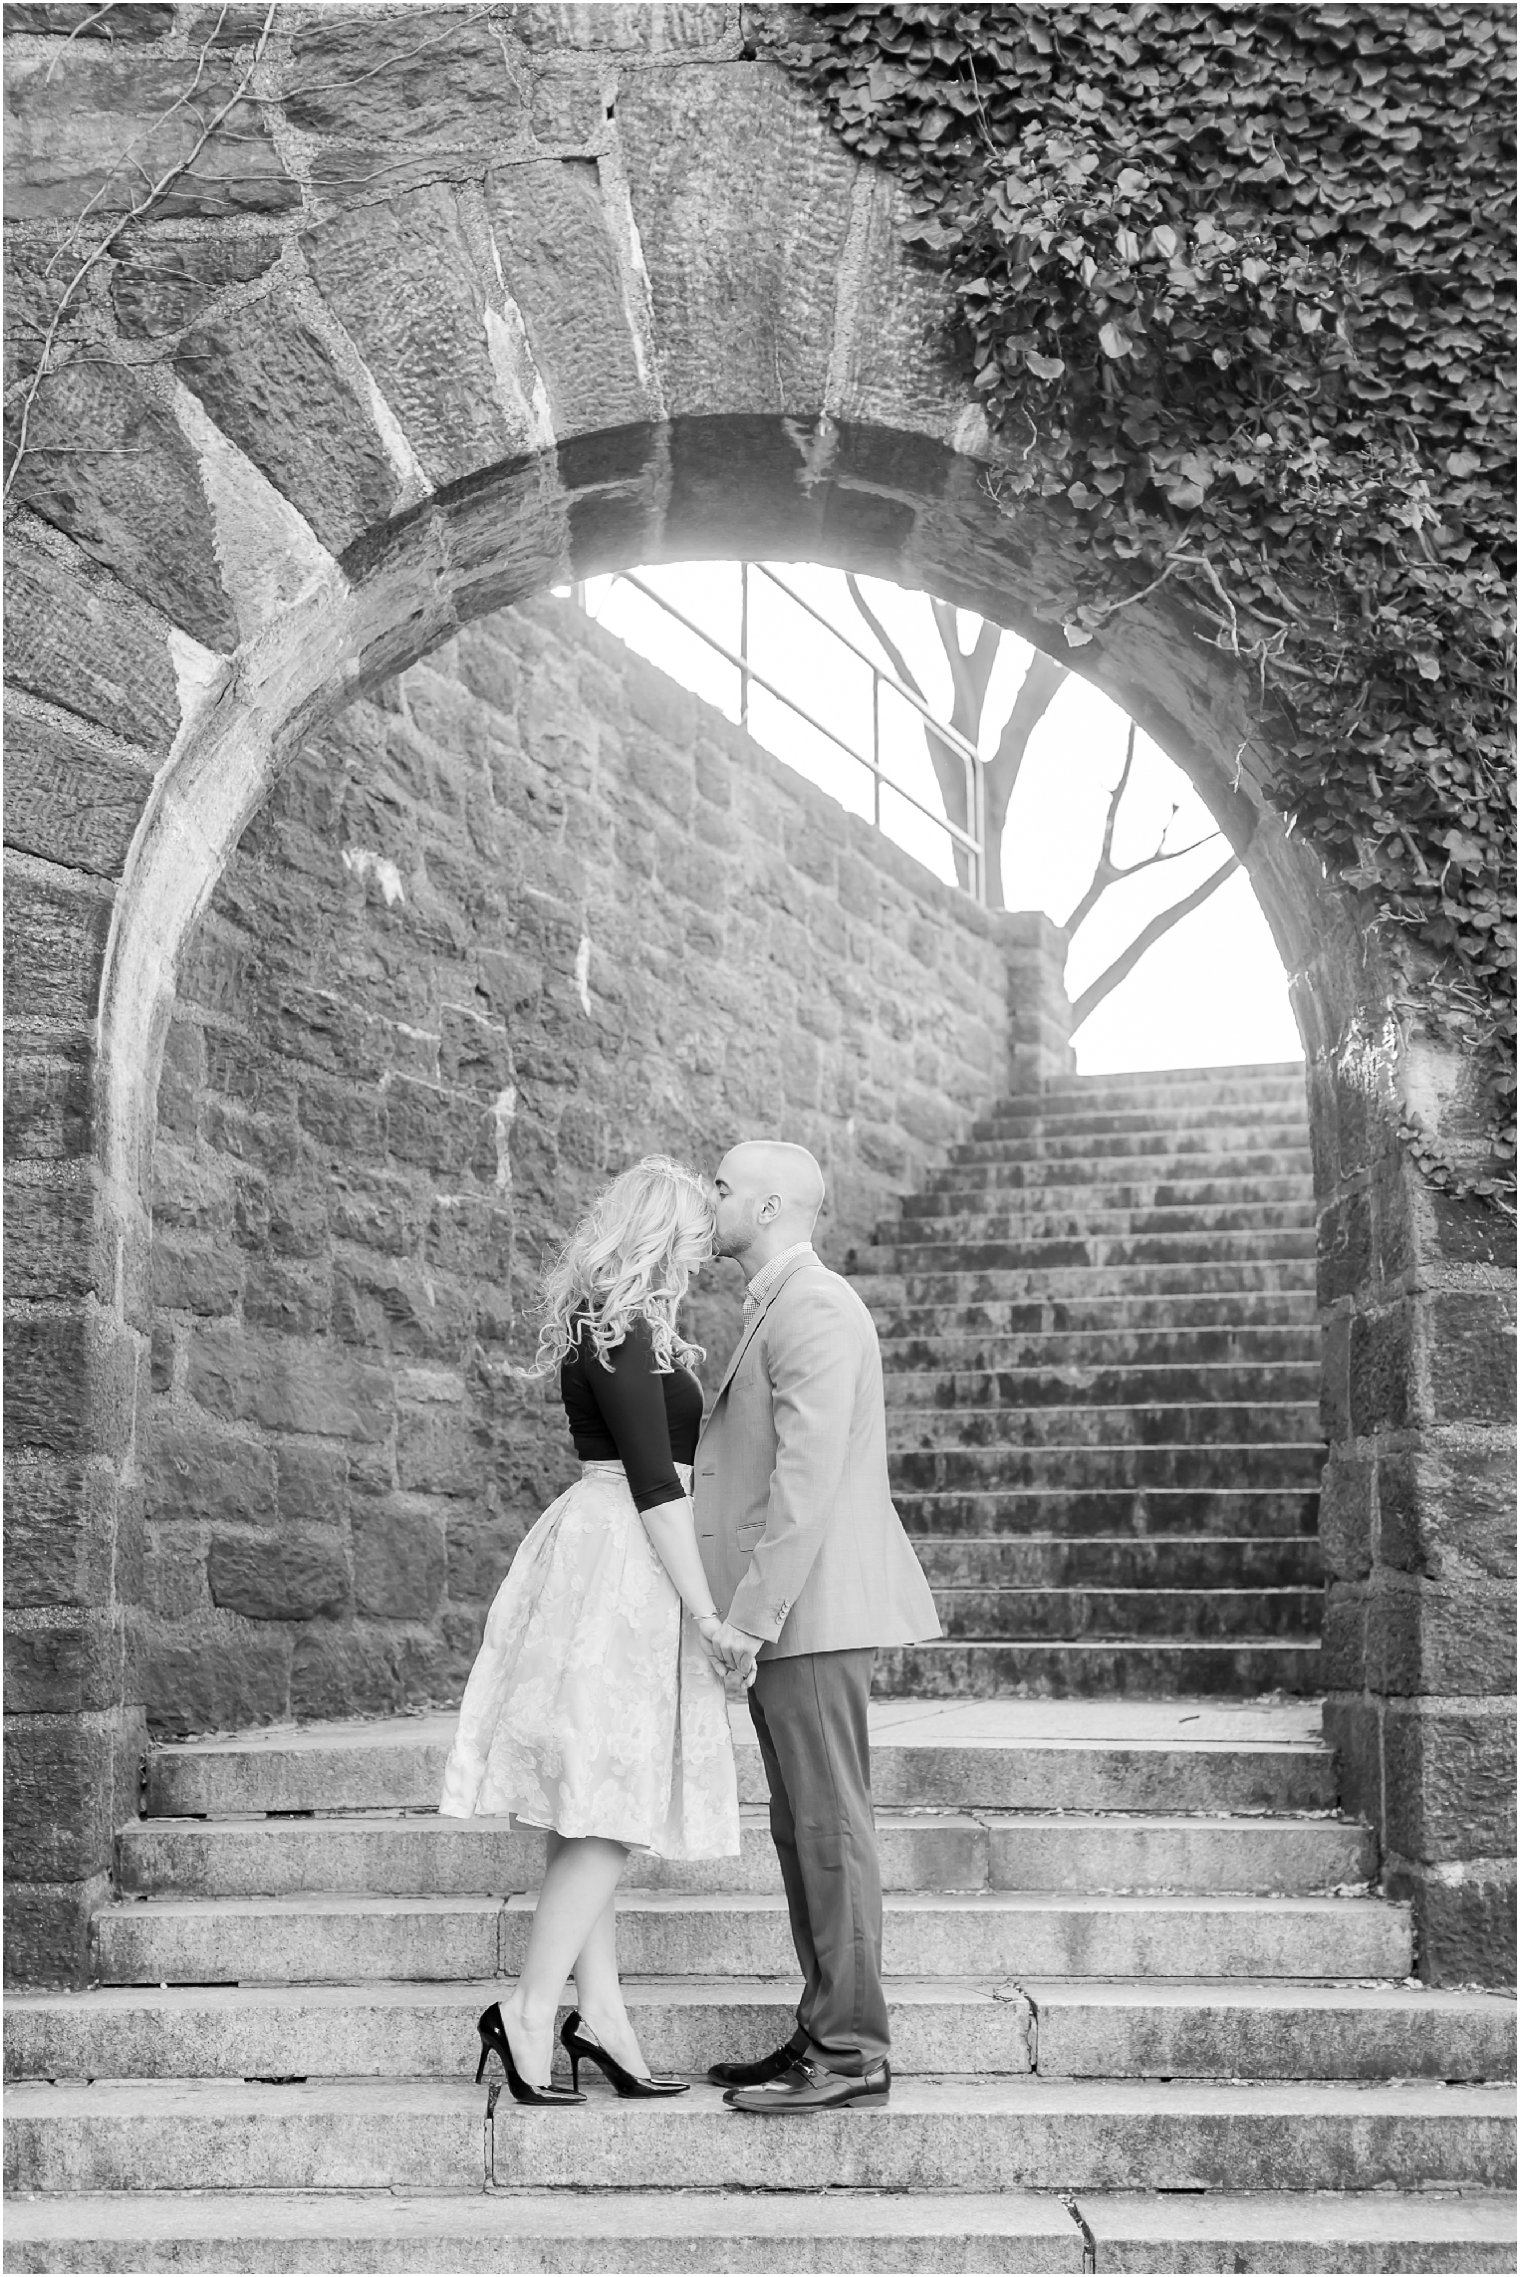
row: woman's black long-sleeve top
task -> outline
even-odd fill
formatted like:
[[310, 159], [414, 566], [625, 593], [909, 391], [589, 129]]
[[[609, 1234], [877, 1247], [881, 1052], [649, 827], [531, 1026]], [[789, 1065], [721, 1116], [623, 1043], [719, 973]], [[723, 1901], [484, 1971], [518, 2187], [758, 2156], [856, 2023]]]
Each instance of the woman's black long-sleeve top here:
[[587, 1322], [578, 1325], [576, 1347], [561, 1364], [560, 1389], [576, 1453], [584, 1461], [621, 1461], [636, 1505], [642, 1512], [685, 1497], [686, 1491], [676, 1474], [675, 1463], [692, 1464], [702, 1419], [703, 1402], [700, 1384], [692, 1370], [680, 1366], [665, 1374], [657, 1371], [650, 1328], [644, 1320], [635, 1320], [622, 1342], [606, 1355], [611, 1366], [602, 1365]]

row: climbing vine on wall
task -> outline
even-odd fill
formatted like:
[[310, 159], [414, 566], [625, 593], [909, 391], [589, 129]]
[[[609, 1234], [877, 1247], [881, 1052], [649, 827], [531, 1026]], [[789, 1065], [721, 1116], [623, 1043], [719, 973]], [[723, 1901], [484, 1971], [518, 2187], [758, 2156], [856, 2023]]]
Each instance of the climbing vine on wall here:
[[1475, 1055], [1487, 1086], [1489, 1159], [1455, 1163], [1421, 1126], [1404, 1133], [1429, 1176], [1449, 1190], [1502, 1200], [1513, 1190], [1515, 985], [1511, 739], [1513, 500], [1512, 22], [1507, 8], [1462, 5], [1220, 5], [812, 6], [789, 58], [849, 144], [905, 180], [922, 257], [948, 266], [957, 310], [955, 343], [1002, 447], [995, 487], [1009, 506], [1060, 495], [1088, 525], [1088, 571], [1061, 608], [1065, 643], [1080, 648], [1125, 603], [1165, 582], [1184, 596], [1203, 634], [1251, 670], [1272, 796], [1334, 875], [1366, 896], [1425, 1023]]

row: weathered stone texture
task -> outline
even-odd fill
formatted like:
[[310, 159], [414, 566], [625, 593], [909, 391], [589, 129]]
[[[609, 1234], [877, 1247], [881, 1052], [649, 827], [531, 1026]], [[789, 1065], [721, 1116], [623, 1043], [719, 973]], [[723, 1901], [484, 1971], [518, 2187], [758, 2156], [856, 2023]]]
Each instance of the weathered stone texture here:
[[[160, 1728], [387, 1709], [456, 1693], [490, 1600], [525, 1529], [575, 1471], [553, 1387], [516, 1381], [502, 1363], [531, 1357], [533, 1275], [613, 1170], [654, 1147], [709, 1165], [733, 1135], [773, 1129], [815, 1146], [831, 1175], [824, 1252], [841, 1259], [926, 1161], [994, 1095], [1007, 1064], [1008, 956], [1036, 993], [1039, 944], [974, 909], [565, 604], [547, 600], [474, 630], [375, 704], [355, 704], [300, 757], [248, 831], [186, 959], [165, 1055], [155, 1167], [154, 1356], [143, 1437], [149, 1541], [145, 1644], [150, 1711]], [[733, 1289], [694, 1291], [691, 1328], [719, 1362], [735, 1324]], [[730, 822], [721, 845], [701, 835], [704, 815]]]

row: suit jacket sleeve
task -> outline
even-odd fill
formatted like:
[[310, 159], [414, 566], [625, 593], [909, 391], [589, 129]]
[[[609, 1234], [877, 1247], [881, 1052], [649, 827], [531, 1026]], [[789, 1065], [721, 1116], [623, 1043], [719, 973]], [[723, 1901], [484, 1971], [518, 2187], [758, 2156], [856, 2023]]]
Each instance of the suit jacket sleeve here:
[[765, 1338], [778, 1446], [764, 1529], [726, 1617], [745, 1633], [775, 1642], [811, 1570], [842, 1487], [860, 1360], [858, 1324], [844, 1292], [809, 1272], [778, 1294]]

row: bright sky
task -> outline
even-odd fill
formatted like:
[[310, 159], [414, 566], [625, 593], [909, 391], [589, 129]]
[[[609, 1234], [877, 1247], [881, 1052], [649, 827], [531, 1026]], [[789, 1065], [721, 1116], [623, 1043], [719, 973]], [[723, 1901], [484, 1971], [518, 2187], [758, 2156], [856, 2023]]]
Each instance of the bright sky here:
[[[1302, 1056], [1281, 964], [1245, 874], [1239, 872], [1164, 938], [1091, 1016], [1074, 1040], [1082, 1073], [1294, 1059]], [[1091, 876], [1109, 793], [1122, 765], [1129, 722], [1117, 706], [1073, 672], [1034, 733], [1009, 815], [1004, 848], [1004, 892], [1009, 909], [1041, 908], [1059, 921], [1067, 919]], [[1113, 848], [1121, 864], [1153, 851], [1165, 830], [1169, 847], [1210, 839], [1199, 851], [1110, 888], [1074, 942], [1066, 979], [1074, 995], [1100, 973], [1157, 910], [1186, 893], [1224, 859], [1225, 847], [1184, 775], [1142, 734]], [[750, 663], [856, 750], [871, 749], [871, 674], [765, 576], [749, 578]], [[738, 672], [624, 579], [600, 578], [585, 587], [586, 607], [601, 624], [734, 720], [739, 718]], [[857, 814], [872, 812], [872, 776], [789, 709], [752, 684], [748, 725], [757, 740]], [[861, 580], [862, 591], [913, 669], [933, 709], [949, 716], [949, 672], [925, 596], [874, 580]], [[641, 570], [637, 576], [733, 650], [739, 647], [739, 565], [706, 562]], [[892, 781], [938, 815], [943, 811], [916, 712], [886, 689], [881, 700], [881, 755]], [[837, 570], [778, 563], [774, 574], [868, 652], [879, 653]], [[950, 846], [942, 831], [887, 788], [882, 798], [882, 828], [943, 878], [953, 877]], [[1005, 633], [989, 690], [981, 749], [990, 753], [1033, 651]], [[961, 642], [969, 648], [979, 620], [961, 616]]]

